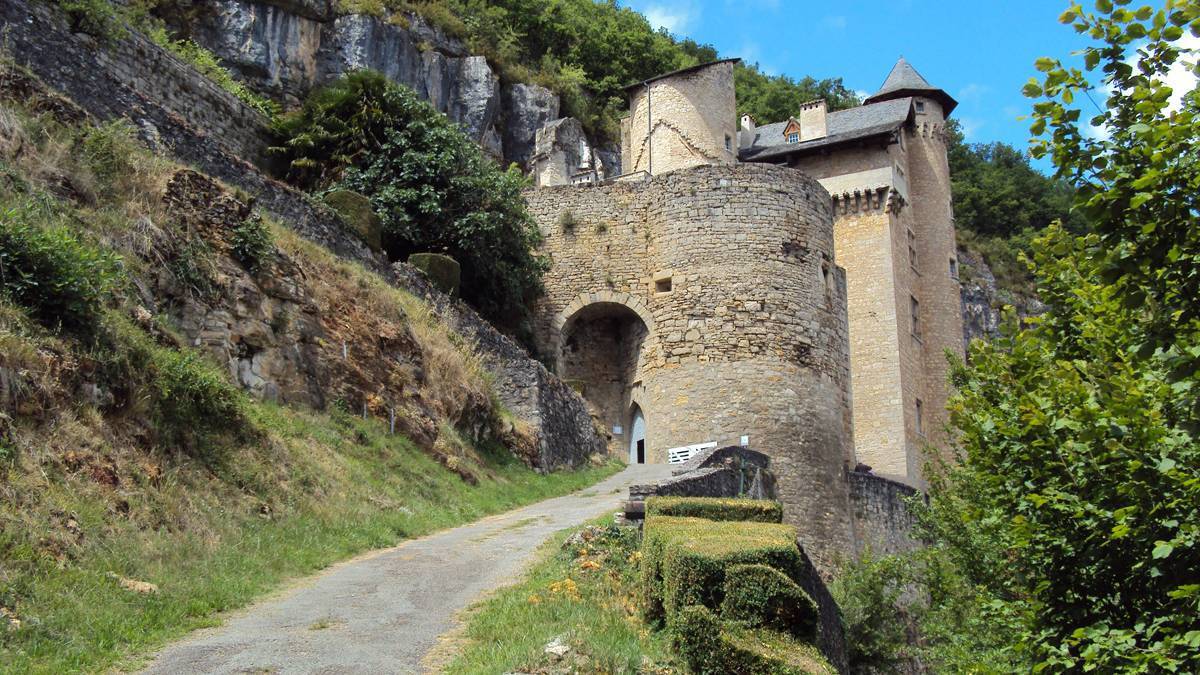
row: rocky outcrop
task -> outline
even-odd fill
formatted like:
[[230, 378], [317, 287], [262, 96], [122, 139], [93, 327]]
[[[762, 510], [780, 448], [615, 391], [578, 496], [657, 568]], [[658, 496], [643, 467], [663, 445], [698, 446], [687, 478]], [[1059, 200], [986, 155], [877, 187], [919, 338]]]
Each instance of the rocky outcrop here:
[[999, 332], [1002, 306], [1012, 305], [1021, 318], [1040, 315], [1045, 311], [1045, 306], [1035, 298], [1017, 296], [1005, 289], [999, 287], [990, 268], [980, 255], [968, 249], [959, 248], [958, 254], [961, 288], [961, 304], [963, 316], [964, 345], [968, 347], [973, 339], [989, 339]]
[[518, 83], [502, 86], [499, 78], [483, 56], [471, 55], [464, 45], [414, 14], [387, 20], [367, 15], [335, 15], [329, 3], [316, 0], [214, 0], [212, 9], [197, 26], [186, 27], [191, 34], [255, 89], [292, 107], [297, 105], [312, 88], [354, 69], [373, 69], [411, 88], [458, 124], [492, 157], [527, 168], [537, 130], [559, 116], [558, 96], [540, 86]]
[[537, 131], [553, 120], [559, 117], [559, 98], [549, 90], [540, 86], [521, 83], [517, 83], [505, 88], [503, 95], [503, 106], [505, 114], [504, 143], [506, 159], [526, 168], [534, 153]]
[[540, 186], [568, 185], [585, 182], [593, 182], [609, 175], [604, 164], [589, 142], [579, 121], [574, 118], [563, 118], [550, 122], [536, 132], [535, 150], [530, 162], [535, 185]]

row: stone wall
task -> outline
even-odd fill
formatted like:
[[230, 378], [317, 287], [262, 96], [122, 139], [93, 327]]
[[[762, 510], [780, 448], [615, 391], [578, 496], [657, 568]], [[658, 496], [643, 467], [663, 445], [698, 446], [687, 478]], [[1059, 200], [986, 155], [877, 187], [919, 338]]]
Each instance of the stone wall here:
[[914, 487], [870, 473], [851, 471], [847, 475], [855, 525], [857, 543], [859, 552], [869, 549], [874, 555], [884, 555], [911, 550], [921, 545], [909, 535], [915, 524], [915, 519], [908, 507], [907, 500], [918, 494]]
[[628, 158], [625, 173], [648, 171], [656, 175], [688, 167], [709, 164], [730, 164], [736, 162], [736, 105], [733, 82], [733, 62], [721, 61], [709, 66], [654, 80], [646, 87], [630, 89], [630, 116], [622, 123], [629, 132], [622, 148], [623, 158]]
[[463, 302], [452, 298], [433, 287], [419, 270], [402, 262], [392, 266], [398, 284], [426, 301], [451, 328], [475, 345], [489, 371], [495, 375], [494, 385], [501, 400], [510, 411], [520, 419], [530, 424], [537, 433], [539, 454], [536, 465], [546, 469], [580, 467], [592, 457], [605, 452], [605, 439], [598, 434], [586, 404], [580, 395], [548, 371], [508, 337], [500, 333]]
[[[537, 336], [548, 360], [560, 360], [564, 341], [572, 338], [573, 318], [591, 306], [621, 306], [646, 326], [646, 336], [637, 349], [638, 366], [624, 383], [626, 407], [636, 402], [645, 417], [649, 461], [664, 462], [667, 448], [748, 436], [752, 445], [770, 456], [790, 522], [798, 525], [813, 556], [825, 565], [835, 551], [850, 550], [849, 514], [843, 474], [845, 462], [851, 458], [845, 280], [835, 260], [829, 195], [815, 181], [796, 171], [771, 165], [696, 166], [641, 182], [528, 191], [529, 206], [545, 237], [544, 251], [554, 261], [546, 279], [547, 293], [536, 309]], [[601, 419], [607, 428], [628, 428], [628, 418]]]

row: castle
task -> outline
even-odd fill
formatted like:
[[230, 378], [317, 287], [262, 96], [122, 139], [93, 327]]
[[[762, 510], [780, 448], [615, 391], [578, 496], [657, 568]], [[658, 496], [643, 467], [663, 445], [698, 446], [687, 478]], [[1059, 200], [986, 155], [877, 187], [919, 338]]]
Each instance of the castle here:
[[537, 342], [562, 377], [581, 391], [610, 435], [610, 450], [637, 462], [666, 462], [713, 444], [747, 444], [770, 455], [789, 517], [822, 553], [853, 550], [862, 537], [855, 522], [848, 478], [860, 462], [887, 478], [920, 487], [924, 446], [946, 447], [947, 352], [962, 355], [962, 321], [944, 123], [957, 104], [901, 58], [880, 88], [859, 107], [829, 113], [823, 100], [805, 104], [789, 119], [761, 126], [746, 115], [737, 130], [732, 59], [672, 72], [629, 87], [630, 111], [622, 123], [621, 175], [600, 181], [598, 161], [556, 122], [540, 131], [532, 165], [536, 186], [526, 196], [552, 263], [537, 312]]

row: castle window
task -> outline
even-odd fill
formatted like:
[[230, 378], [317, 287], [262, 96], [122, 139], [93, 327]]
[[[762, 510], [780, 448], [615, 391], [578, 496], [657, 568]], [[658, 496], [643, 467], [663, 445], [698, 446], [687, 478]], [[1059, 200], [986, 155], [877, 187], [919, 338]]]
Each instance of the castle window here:
[[910, 295], [911, 326], [911, 330], [913, 337], [919, 340], [921, 339], [920, 306], [919, 301], [914, 297]]
[[918, 271], [918, 259], [917, 254], [915, 233], [911, 229], [907, 229], [907, 235], [908, 255], [911, 268], [915, 271]]
[[794, 144], [799, 142], [799, 132], [793, 132], [788, 134], [787, 139], [787, 143]]
[[664, 294], [669, 293], [673, 290], [672, 275], [669, 271], [655, 274], [653, 278], [653, 289], [656, 294]]
[[919, 100], [915, 102], [915, 108], [917, 113], [925, 113], [925, 103]]
[[732, 151], [732, 139], [730, 135], [726, 134], [724, 138], [725, 142], [725, 147], [727, 151]]
[[958, 279], [959, 274], [958, 267], [958, 261], [953, 257], [949, 259], [949, 269], [951, 278]]
[[925, 433], [923, 419], [923, 402], [918, 398], [915, 402], [915, 429], [917, 434], [924, 437]]

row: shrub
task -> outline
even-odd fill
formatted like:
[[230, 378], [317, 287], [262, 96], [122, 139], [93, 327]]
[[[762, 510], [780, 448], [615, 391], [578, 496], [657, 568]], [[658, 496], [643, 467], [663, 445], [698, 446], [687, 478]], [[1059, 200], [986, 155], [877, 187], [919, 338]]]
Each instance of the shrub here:
[[275, 126], [280, 143], [271, 150], [282, 158], [281, 173], [303, 187], [350, 189], [368, 197], [383, 222], [383, 246], [393, 261], [427, 250], [444, 252], [462, 263], [462, 296], [488, 318], [515, 332], [527, 322], [530, 301], [542, 293], [541, 278], [548, 263], [533, 252], [541, 236], [526, 210], [521, 191], [527, 183], [517, 169], [500, 170], [458, 127], [408, 88], [391, 82], [379, 72], [355, 71], [314, 92], [299, 111], [281, 118]]
[[691, 672], [700, 675], [724, 675], [732, 672], [741, 675], [807, 675], [834, 674], [835, 670], [813, 646], [795, 640], [784, 634], [766, 630], [747, 630], [724, 623], [708, 609], [700, 605], [691, 605], [680, 610], [673, 618], [670, 628], [673, 645]]
[[270, 231], [261, 217], [256, 214], [244, 220], [233, 229], [230, 243], [233, 255], [246, 269], [253, 273], [260, 272], [273, 254], [275, 249]]
[[647, 515], [643, 545], [643, 606], [647, 619], [655, 621], [689, 604], [702, 604], [716, 611], [722, 603], [725, 568], [735, 564], [767, 564], [794, 578], [802, 567], [800, 553], [795, 543], [795, 529], [788, 525], [729, 521], [719, 522], [700, 519]]
[[740, 622], [749, 627], [764, 627], [786, 632], [804, 640], [814, 640], [817, 626], [818, 608], [813, 599], [792, 580], [777, 570], [763, 565], [734, 565], [725, 571], [724, 597], [721, 607], [721, 617], [727, 620]]
[[774, 523], [782, 523], [782, 506], [780, 502], [769, 500], [760, 500], [721, 498], [672, 497], [651, 497], [646, 504], [646, 515], [655, 515], [700, 518], [717, 521], [748, 521]]
[[71, 25], [71, 31], [85, 33], [105, 42], [115, 41], [125, 36], [125, 27], [116, 7], [108, 0], [57, 0], [58, 6], [66, 13]]
[[27, 309], [34, 318], [45, 325], [86, 332], [95, 326], [107, 300], [118, 285], [122, 275], [118, 256], [85, 243], [66, 226], [55, 222], [56, 217], [30, 200], [0, 205], [0, 294], [10, 301]]
[[842, 612], [849, 660], [853, 672], [890, 672], [897, 669], [914, 654], [908, 643], [908, 609], [920, 609], [912, 603], [902, 603], [901, 598], [904, 588], [916, 580], [911, 559], [901, 555], [877, 556], [868, 550], [863, 552], [858, 559], [843, 565], [832, 583], [830, 589]]
[[[166, 441], [178, 443], [192, 451], [209, 449], [207, 442], [231, 429], [241, 429], [245, 424], [245, 395], [229, 382], [226, 376], [194, 353], [167, 349], [156, 349], [151, 352], [158, 426]], [[213, 459], [201, 454], [201, 459]]]

